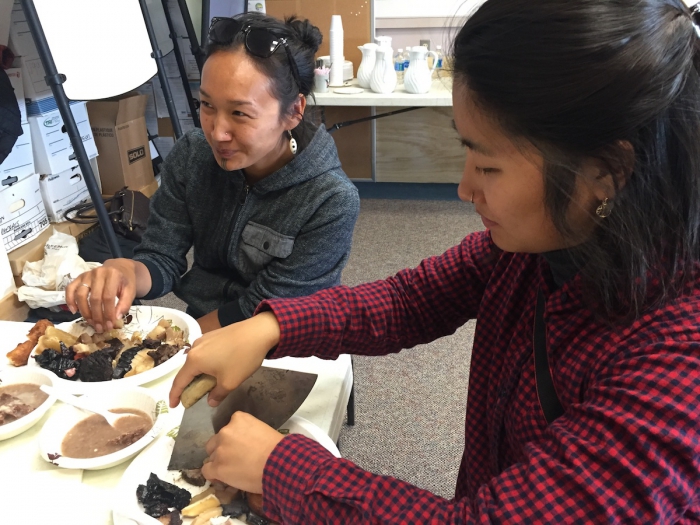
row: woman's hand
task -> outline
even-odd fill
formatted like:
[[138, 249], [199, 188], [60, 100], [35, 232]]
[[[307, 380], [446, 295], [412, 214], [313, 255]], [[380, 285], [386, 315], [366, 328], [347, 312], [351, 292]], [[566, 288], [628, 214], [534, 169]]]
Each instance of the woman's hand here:
[[[84, 319], [94, 327], [97, 332], [101, 332], [111, 330], [116, 320], [122, 318], [129, 310], [133, 301], [137, 294], [144, 295], [150, 290], [151, 283], [150, 274], [147, 268], [142, 263], [128, 259], [109, 259], [102, 266], [78, 276], [66, 289], [66, 304], [72, 313], [80, 312]], [[116, 298], [118, 302], [115, 306]]]
[[209, 395], [209, 405], [216, 406], [231, 391], [239, 385], [259, 368], [270, 349], [278, 344], [280, 336], [279, 324], [273, 312], [264, 312], [251, 318], [205, 334], [195, 342], [189, 352], [185, 363], [174, 379], [169, 399], [171, 408], [178, 405], [181, 393], [197, 375], [204, 373], [215, 377], [218, 383]]
[[244, 412], [236, 412], [232, 416], [229, 424], [220, 430], [205, 446], [210, 460], [202, 466], [202, 475], [209, 480], [217, 480], [244, 491], [258, 494], [262, 494], [262, 485], [263, 471], [268, 458], [274, 449], [284, 436], [272, 428], [251, 415]]

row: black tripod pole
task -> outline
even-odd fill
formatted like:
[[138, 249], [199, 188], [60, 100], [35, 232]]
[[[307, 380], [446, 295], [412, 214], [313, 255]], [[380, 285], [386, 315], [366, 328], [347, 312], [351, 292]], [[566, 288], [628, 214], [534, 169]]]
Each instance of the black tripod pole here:
[[20, 0], [30, 30], [46, 74], [45, 79], [52, 92], [74, 151], [73, 157], [77, 158], [81, 170], [90, 196], [95, 206], [96, 213], [111, 254], [113, 258], [120, 258], [122, 254], [98, 186], [73, 115], [70, 109], [69, 102], [62, 85], [66, 79], [65, 75], [58, 73], [34, 4], [33, 0]]
[[[190, 48], [196, 61], [201, 76], [205, 55], [202, 45], [199, 44], [186, 0], [178, 0], [178, 3], [190, 43]], [[203, 32], [202, 41], [204, 43], [207, 33]], [[208, 0], [204, 0], [203, 6], [208, 6]]]
[[178, 115], [173, 101], [169, 83], [165, 72], [162, 57], [162, 53], [159, 48], [146, 2], [146, 0], [139, 0], [139, 2], [152, 49], [152, 55], [156, 62], [157, 66], [158, 75], [166, 104], [171, 121], [176, 140], [182, 136], [182, 132]]
[[168, 8], [168, 0], [162, 0], [164, 12], [170, 35], [174, 48], [173, 50], [180, 74], [188, 104], [195, 128], [201, 128], [195, 99], [193, 98], [184, 64], [178, 43], [179, 37], [176, 33], [173, 24], [171, 14]]

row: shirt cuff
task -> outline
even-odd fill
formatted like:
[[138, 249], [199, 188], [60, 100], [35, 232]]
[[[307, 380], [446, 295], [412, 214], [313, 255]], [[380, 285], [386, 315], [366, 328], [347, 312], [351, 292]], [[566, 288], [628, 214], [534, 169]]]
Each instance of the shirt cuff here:
[[218, 310], [218, 318], [219, 322], [222, 327], [247, 319], [247, 317], [242, 310], [238, 299], [220, 307]]
[[304, 515], [304, 499], [315, 481], [315, 473], [326, 462], [336, 458], [319, 443], [300, 434], [290, 434], [280, 441], [268, 458], [263, 473], [263, 512], [271, 520], [282, 523], [300, 523]]
[[146, 266], [150, 274], [152, 283], [149, 292], [139, 299], [152, 300], [161, 297], [164, 289], [164, 281], [161, 272], [156, 264], [149, 260], [144, 260], [134, 259], [138, 262], [140, 262]]

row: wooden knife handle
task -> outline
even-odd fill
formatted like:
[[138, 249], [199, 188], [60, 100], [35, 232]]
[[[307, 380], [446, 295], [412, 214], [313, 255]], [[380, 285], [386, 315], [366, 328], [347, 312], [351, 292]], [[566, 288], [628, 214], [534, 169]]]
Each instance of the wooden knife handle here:
[[186, 409], [192, 406], [215, 387], [217, 382], [215, 377], [205, 374], [197, 375], [184, 390], [180, 397], [181, 402]]

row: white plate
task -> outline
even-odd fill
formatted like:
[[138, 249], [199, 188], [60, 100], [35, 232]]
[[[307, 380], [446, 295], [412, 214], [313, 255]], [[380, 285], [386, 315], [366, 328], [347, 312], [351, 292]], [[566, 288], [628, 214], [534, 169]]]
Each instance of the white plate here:
[[[0, 386], [20, 383], [24, 383], [53, 386], [54, 382], [57, 377], [52, 373], [39, 368], [33, 368], [22, 367], [18, 368], [10, 368], [0, 371]], [[41, 419], [56, 401], [56, 397], [50, 396], [33, 411], [15, 421], [0, 426], [0, 440], [4, 440], [15, 436], [29, 429]]]
[[[158, 521], [144, 513], [136, 497], [136, 490], [139, 484], [145, 484], [151, 472], [155, 473], [160, 479], [191, 491], [193, 496], [203, 491], [206, 487], [195, 487], [182, 480], [179, 471], [171, 471], [167, 470], [174, 444], [174, 435], [178, 432], [176, 428], [161, 436], [132, 461], [126, 470], [116, 489], [116, 504], [113, 510], [114, 525], [159, 525]], [[291, 433], [301, 434], [317, 441], [336, 457], [341, 457], [337, 448], [329, 436], [322, 431], [319, 427], [305, 419], [293, 415], [280, 429], [286, 429]], [[194, 519], [183, 517], [183, 525], [191, 524]]]
[[166, 401], [156, 399], [148, 389], [136, 387], [125, 389], [113, 390], [107, 394], [93, 395], [86, 395], [108, 409], [119, 408], [127, 409], [131, 408], [143, 411], [153, 419], [154, 425], [142, 438], [123, 449], [110, 454], [93, 458], [73, 458], [61, 456], [61, 448], [64, 437], [76, 424], [93, 414], [69, 405], [64, 405], [52, 415], [43, 427], [39, 435], [39, 448], [42, 459], [60, 467], [71, 469], [98, 470], [108, 468], [124, 462], [134, 456], [150, 443], [164, 428], [164, 415], [169, 412]]
[[334, 91], [335, 93], [344, 94], [356, 94], [363, 93], [364, 89], [356, 87], [342, 87], [340, 88], [335, 88]]
[[[164, 376], [182, 366], [187, 359], [183, 349], [163, 363], [149, 370], [129, 377], [101, 382], [81, 382], [80, 380], [70, 381], [54, 375], [54, 386], [71, 393], [79, 395], [105, 392], [114, 388], [131, 387], [145, 384]], [[195, 319], [183, 312], [174, 309], [152, 306], [133, 306], [129, 312], [133, 317], [132, 321], [121, 330], [127, 334], [141, 332], [144, 338], [157, 324], [162, 319], [170, 319], [173, 325], [179, 327], [184, 333], [184, 339], [191, 344], [202, 335], [201, 330]], [[87, 330], [82, 323], [76, 321], [57, 325], [57, 328], [77, 336]], [[41, 369], [34, 358], [30, 356], [27, 367]]]

